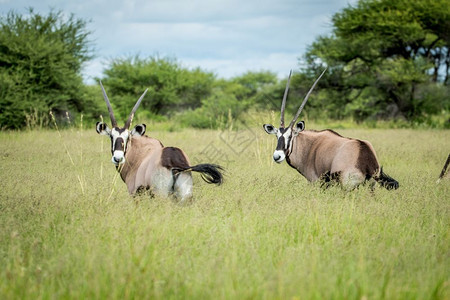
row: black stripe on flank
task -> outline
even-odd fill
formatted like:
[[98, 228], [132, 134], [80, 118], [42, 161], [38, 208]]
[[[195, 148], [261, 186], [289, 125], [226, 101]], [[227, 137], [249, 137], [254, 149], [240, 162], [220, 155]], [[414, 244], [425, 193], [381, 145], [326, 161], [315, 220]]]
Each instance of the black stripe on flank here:
[[369, 146], [364, 142], [359, 140], [357, 140], [359, 143], [359, 152], [357, 161], [357, 165], [356, 167], [365, 175], [365, 179], [367, 180], [374, 176], [377, 171], [379, 167], [377, 160], [373, 152]]

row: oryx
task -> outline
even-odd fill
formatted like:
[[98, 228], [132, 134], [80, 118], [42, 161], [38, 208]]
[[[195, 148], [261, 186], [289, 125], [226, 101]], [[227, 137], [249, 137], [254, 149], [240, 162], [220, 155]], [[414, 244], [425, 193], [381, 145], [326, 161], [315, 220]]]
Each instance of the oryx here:
[[320, 131], [306, 130], [304, 121], [296, 122], [309, 96], [317, 83], [326, 71], [325, 69], [314, 83], [299, 108], [289, 126], [285, 127], [284, 116], [286, 103], [292, 71], [289, 75], [281, 106], [280, 128], [276, 128], [270, 124], [264, 124], [263, 127], [266, 132], [277, 136], [277, 145], [273, 155], [274, 162], [280, 163], [286, 159], [287, 163], [305, 177], [309, 182], [314, 182], [320, 179], [324, 182], [337, 181], [346, 189], [352, 189], [367, 180], [373, 179], [388, 189], [397, 189], [399, 185], [397, 181], [385, 174], [379, 164], [375, 151], [370, 142], [361, 140], [344, 137], [329, 129]]
[[173, 194], [181, 202], [183, 202], [192, 196], [192, 183], [191, 171], [200, 172], [204, 180], [208, 183], [221, 184], [223, 179], [220, 166], [212, 164], [199, 164], [191, 167], [187, 156], [181, 149], [174, 147], [164, 147], [160, 141], [154, 138], [144, 135], [146, 128], [146, 124], [138, 124], [130, 131], [129, 129], [134, 115], [147, 91], [145, 91], [135, 104], [128, 118], [125, 123], [124, 127], [118, 127], [111, 105], [104, 88], [100, 81], [103, 94], [110, 116], [112, 128], [109, 128], [104, 122], [97, 122], [96, 127], [96, 131], [101, 135], [106, 135], [110, 137], [111, 143], [112, 162], [114, 164], [122, 179], [127, 185], [129, 193], [133, 195], [137, 192], [145, 191], [165, 197]]

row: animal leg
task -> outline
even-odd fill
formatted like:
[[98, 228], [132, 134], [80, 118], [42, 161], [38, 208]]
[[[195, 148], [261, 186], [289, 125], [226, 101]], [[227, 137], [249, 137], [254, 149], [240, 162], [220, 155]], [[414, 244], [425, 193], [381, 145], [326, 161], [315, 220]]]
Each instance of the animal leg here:
[[154, 196], [154, 195], [150, 187], [148, 186], [139, 186], [136, 191], [133, 195], [134, 196], [142, 196], [147, 195], [151, 197], [149, 198], [153, 198]]
[[157, 172], [156, 173], [152, 178], [152, 189], [155, 194], [166, 198], [172, 193], [173, 189], [174, 179], [172, 175], [171, 171], [168, 170], [164, 168]]
[[176, 175], [176, 177], [175, 182], [173, 188], [176, 198], [179, 199], [179, 204], [183, 204], [188, 201], [192, 198], [192, 194], [193, 184], [192, 177], [190, 172], [181, 172]]
[[321, 184], [321, 188], [327, 189], [328, 188], [339, 182], [341, 172], [336, 172], [332, 173], [329, 171], [320, 176], [319, 181]]
[[344, 190], [350, 191], [354, 189], [359, 186], [359, 185], [365, 181], [365, 177], [361, 172], [357, 171], [350, 171], [346, 172], [342, 172], [342, 173], [340, 177], [340, 182]]

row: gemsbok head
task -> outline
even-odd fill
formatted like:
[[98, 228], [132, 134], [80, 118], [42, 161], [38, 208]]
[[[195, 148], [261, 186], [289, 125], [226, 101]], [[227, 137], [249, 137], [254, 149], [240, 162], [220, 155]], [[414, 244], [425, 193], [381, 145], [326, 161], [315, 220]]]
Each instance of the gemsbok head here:
[[305, 121], [296, 122], [312, 91], [326, 70], [326, 68], [316, 80], [308, 92], [294, 117], [287, 127], [285, 126], [284, 115], [292, 71], [289, 74], [281, 106], [280, 128], [277, 128], [270, 124], [263, 124], [264, 130], [269, 134], [277, 135], [277, 145], [273, 155], [273, 160], [278, 163], [285, 161], [305, 177], [308, 181], [313, 182], [320, 180], [327, 185], [333, 181], [340, 183], [346, 189], [352, 189], [372, 178], [387, 189], [397, 189], [399, 185], [397, 181], [385, 174], [379, 164], [375, 151], [370, 142], [361, 140], [344, 137], [330, 129], [318, 131], [305, 130]]
[[111, 146], [112, 161], [124, 182], [126, 183], [129, 192], [132, 196], [137, 192], [149, 191], [152, 194], [156, 194], [165, 197], [173, 195], [182, 203], [191, 198], [193, 185], [191, 171], [199, 172], [207, 183], [211, 183], [219, 185], [222, 183], [223, 179], [220, 166], [212, 164], [199, 164], [191, 167], [187, 156], [181, 149], [174, 147], [164, 147], [162, 143], [158, 140], [145, 135], [146, 128], [146, 124], [138, 124], [130, 132], [130, 127], [135, 113], [147, 91], [147, 89], [137, 101], [123, 127], [119, 127], [114, 116], [113, 110], [102, 83], [100, 82], [104, 99], [108, 109], [112, 127], [110, 128], [104, 122], [97, 122], [96, 127], [97, 134], [110, 136]]

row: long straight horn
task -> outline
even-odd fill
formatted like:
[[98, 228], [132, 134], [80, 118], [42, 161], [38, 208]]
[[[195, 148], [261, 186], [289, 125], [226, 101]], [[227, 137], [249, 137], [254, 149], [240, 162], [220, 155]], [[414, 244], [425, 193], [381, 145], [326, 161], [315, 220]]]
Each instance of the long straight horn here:
[[128, 129], [129, 129], [130, 126], [135, 113], [139, 106], [141, 102], [148, 90], [147, 88], [142, 95], [138, 100], [134, 106], [125, 124], [125, 128]]
[[284, 128], [284, 115], [286, 103], [286, 101], [289, 89], [290, 81], [292, 73], [292, 70], [290, 70], [290, 71], [284, 94], [282, 102], [280, 120], [280, 127]]
[[112, 124], [111, 124], [113, 128], [116, 127], [117, 127], [117, 123], [113, 113], [113, 110], [111, 106], [110, 102], [108, 98], [105, 90], [102, 84], [101, 79], [99, 82], [102, 89], [103, 94], [105, 102], [106, 102], [110, 117], [111, 121]]
[[326, 72], [327, 68], [325, 68], [325, 69], [321, 74], [316, 80], [308, 92], [305, 98], [299, 108], [295, 116], [291, 122], [289, 126], [290, 127], [294, 126], [293, 125], [297, 120], [311, 93], [315, 87], [318, 82], [324, 74]]

